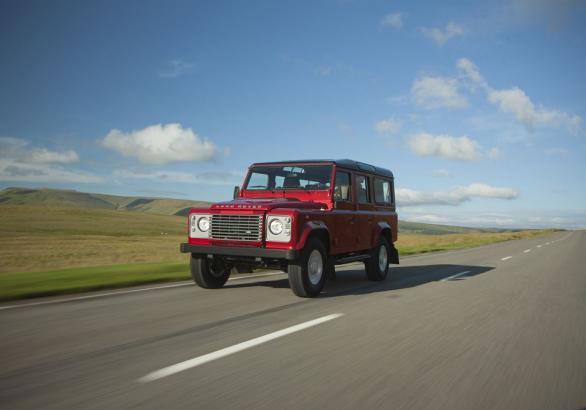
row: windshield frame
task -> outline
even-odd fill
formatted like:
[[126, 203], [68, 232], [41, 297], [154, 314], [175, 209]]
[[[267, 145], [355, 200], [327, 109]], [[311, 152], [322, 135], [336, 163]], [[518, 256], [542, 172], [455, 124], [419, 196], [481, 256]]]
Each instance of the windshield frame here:
[[[290, 191], [313, 192], [326, 192], [332, 190], [332, 179], [335, 172], [335, 167], [333, 163], [272, 163], [266, 164], [258, 163], [249, 167], [243, 186], [243, 190], [250, 192], [274, 192], [278, 191], [281, 192]], [[303, 187], [290, 188], [280, 187], [261, 189], [254, 189], [247, 188], [255, 169], [262, 168], [273, 168], [282, 168], [289, 167], [293, 168], [298, 167], [302, 168], [313, 167], [320, 167], [329, 168], [329, 177], [328, 182], [329, 186], [322, 188], [307, 189]]]

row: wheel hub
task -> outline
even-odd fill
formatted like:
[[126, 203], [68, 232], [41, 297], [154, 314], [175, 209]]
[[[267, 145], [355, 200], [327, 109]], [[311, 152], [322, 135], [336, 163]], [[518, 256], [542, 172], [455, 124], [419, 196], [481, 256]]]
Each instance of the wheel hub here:
[[323, 259], [321, 253], [315, 248], [311, 253], [308, 260], [308, 268], [307, 266], [309, 280], [313, 285], [317, 285], [320, 281], [323, 274]]
[[388, 265], [388, 253], [386, 247], [382, 244], [379, 249], [378, 262], [379, 260], [379, 268], [381, 272], [385, 271]]

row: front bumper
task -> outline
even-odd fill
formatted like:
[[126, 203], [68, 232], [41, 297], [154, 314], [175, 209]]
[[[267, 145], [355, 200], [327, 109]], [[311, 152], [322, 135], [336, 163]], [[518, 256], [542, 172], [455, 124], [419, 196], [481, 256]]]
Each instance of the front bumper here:
[[187, 243], [182, 243], [180, 246], [180, 252], [185, 253], [191, 253], [205, 255], [220, 255], [242, 257], [257, 257], [271, 259], [295, 260], [298, 256], [298, 250], [292, 249], [287, 250], [250, 247], [232, 247], [210, 246], [194, 245]]

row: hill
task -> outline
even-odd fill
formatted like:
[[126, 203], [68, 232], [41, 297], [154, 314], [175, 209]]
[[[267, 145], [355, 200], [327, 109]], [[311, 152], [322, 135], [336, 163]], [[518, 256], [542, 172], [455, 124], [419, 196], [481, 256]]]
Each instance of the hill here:
[[73, 190], [65, 190], [41, 188], [42, 189], [8, 188], [0, 192], [0, 205], [14, 205], [37, 206], [60, 208], [72, 208], [118, 210], [141, 212], [163, 215], [185, 215], [192, 206], [206, 206], [210, 202], [166, 198], [123, 196], [80, 192]]
[[403, 221], [399, 221], [399, 232], [407, 234], [437, 235], [460, 234], [484, 232], [488, 233], [493, 232], [504, 232], [515, 231], [510, 229], [482, 228], [475, 228], [432, 224], [422, 223]]
[[[42, 189], [8, 188], [0, 192], [0, 205], [11, 206], [15, 205], [60, 208], [100, 209], [139, 212], [162, 215], [169, 215], [186, 216], [190, 208], [196, 206], [207, 206], [210, 202], [166, 198], [123, 196], [79, 192], [74, 190]], [[481, 232], [503, 232], [507, 230], [473, 228], [399, 221], [399, 232], [411, 234], [434, 235], [459, 234]]]

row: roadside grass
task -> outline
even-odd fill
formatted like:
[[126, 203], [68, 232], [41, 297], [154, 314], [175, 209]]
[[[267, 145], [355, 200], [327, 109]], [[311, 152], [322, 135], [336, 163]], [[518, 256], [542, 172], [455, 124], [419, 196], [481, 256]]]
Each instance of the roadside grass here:
[[[0, 206], [0, 301], [109, 289], [152, 283], [189, 279], [188, 258], [179, 252], [179, 244], [185, 240], [186, 224], [184, 217], [160, 215], [116, 210], [36, 207], [29, 206]], [[553, 231], [517, 231], [493, 232], [473, 231], [460, 233], [431, 235], [400, 232], [397, 244], [401, 256], [421, 253], [459, 249], [516, 239], [536, 237]]]
[[187, 233], [185, 217], [171, 216], [125, 211], [95, 209], [55, 208], [24, 206], [0, 206], [0, 273], [44, 271], [80, 267], [137, 263], [175, 262], [184, 261], [186, 257], [179, 253], [179, 243], [184, 241]]
[[173, 281], [186, 280], [190, 278], [187, 260], [181, 262], [146, 264], [133, 264], [76, 268], [37, 272], [4, 273], [0, 275], [0, 301], [7, 301], [45, 296], [60, 295], [140, 285]]
[[461, 234], [429, 235], [407, 234], [400, 234], [396, 244], [400, 255], [404, 256], [408, 255], [451, 250], [467, 248], [518, 239], [527, 239], [542, 236], [556, 231], [552, 229], [550, 230], [533, 230], [502, 232], [495, 233], [481, 232], [476, 232]]

